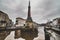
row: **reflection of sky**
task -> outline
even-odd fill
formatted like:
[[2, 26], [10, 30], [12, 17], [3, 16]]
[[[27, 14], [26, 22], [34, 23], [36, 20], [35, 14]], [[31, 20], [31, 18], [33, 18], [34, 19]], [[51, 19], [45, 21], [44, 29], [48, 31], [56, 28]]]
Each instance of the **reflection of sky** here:
[[[44, 28], [43, 27], [39, 27], [38, 31], [39, 33], [38, 32], [38, 37], [34, 38], [34, 40], [44, 40]], [[14, 39], [14, 33], [16, 32], [13, 32], [15, 31], [11, 32], [9, 36], [7, 36], [5, 40], [26, 40], [22, 38], [16, 39]]]
[[9, 34], [5, 40], [25, 40], [21, 38], [17, 39], [14, 39], [14, 35], [15, 37], [14, 33], [16, 32], [12, 31], [10, 34], [10, 36]]
[[[39, 23], [44, 22], [48, 19], [53, 19], [51, 18], [59, 17], [60, 15], [60, 0], [31, 0], [31, 11], [33, 20]], [[27, 16], [27, 10], [28, 4], [28, 0], [0, 0], [0, 10], [1, 10], [8, 14], [10, 18], [14, 21], [16, 17], [19, 17], [17, 16], [24, 18], [28, 17]], [[37, 20], [37, 18], [38, 18], [38, 19]]]
[[43, 27], [39, 27], [38, 30], [39, 34], [38, 32], [38, 37], [33, 40], [44, 40], [45, 39], [44, 36], [44, 28]]

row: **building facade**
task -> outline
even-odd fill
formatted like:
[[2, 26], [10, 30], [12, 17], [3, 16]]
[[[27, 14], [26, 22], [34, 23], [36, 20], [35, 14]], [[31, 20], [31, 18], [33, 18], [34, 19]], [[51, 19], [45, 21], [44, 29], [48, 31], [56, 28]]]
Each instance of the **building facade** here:
[[9, 26], [7, 27], [12, 26], [12, 20], [10, 19], [9, 18], [7, 14], [1, 11], [0, 12], [0, 28], [3, 27], [3, 28]]
[[22, 18], [18, 17], [16, 19], [16, 25], [15, 23], [16, 27], [20, 27], [24, 26], [26, 20]]
[[54, 18], [52, 22], [54, 27], [59, 28], [60, 28], [60, 18], [55, 18], [55, 20]]

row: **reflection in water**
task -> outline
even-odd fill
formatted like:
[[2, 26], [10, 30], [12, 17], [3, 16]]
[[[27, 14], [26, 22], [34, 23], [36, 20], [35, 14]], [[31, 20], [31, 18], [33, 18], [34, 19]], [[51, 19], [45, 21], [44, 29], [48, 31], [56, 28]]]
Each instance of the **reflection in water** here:
[[21, 37], [21, 30], [17, 30], [16, 29], [14, 38], [17, 39]]
[[[43, 27], [40, 27], [38, 28], [38, 34], [36, 33], [36, 34], [34, 34], [31, 32], [31, 34], [27, 32], [24, 33], [26, 36], [24, 36], [24, 37], [22, 35], [17, 36], [20, 38], [15, 39], [14, 37], [16, 36], [14, 35], [15, 33], [14, 31], [12, 31], [9, 36], [7, 36], [5, 40], [25, 40], [25, 38], [30, 38], [34, 40], [44, 40], [44, 28]], [[18, 32], [20, 32], [19, 30]], [[22, 32], [21, 34], [23, 34]], [[33, 35], [35, 35], [35, 37]], [[28, 36], [26, 37], [26, 36]], [[20, 34], [20, 33], [19, 34]], [[18, 34], [17, 35], [18, 35]], [[22, 36], [22, 37], [21, 36]], [[23, 38], [22, 37], [23, 37]], [[33, 38], [34, 37], [34, 38]], [[27, 39], [26, 40], [27, 40]]]
[[[15, 35], [16, 37], [14, 38], [18, 38], [21, 37], [27, 40], [32, 40], [36, 37], [38, 36], [38, 30], [36, 29], [33, 31], [28, 29], [26, 30], [20, 30], [22, 31], [19, 30], [15, 31]], [[18, 34], [18, 32], [19, 32], [19, 33]]]
[[[36, 33], [36, 32], [32, 32], [30, 31], [29, 33], [28, 31], [25, 32], [25, 31], [23, 31], [21, 32], [21, 31], [16, 31], [16, 34], [15, 34], [15, 31], [11, 31], [11, 33], [7, 31], [2, 31], [2, 32], [0, 31], [0, 40], [4, 40], [5, 39], [5, 40], [25, 40], [26, 39], [26, 40], [29, 40], [30, 39], [30, 40], [45, 40], [45, 35], [44, 35], [45, 33], [44, 33], [44, 27], [40, 27], [38, 28], [38, 32]], [[57, 34], [54, 31], [51, 33], [52, 34], [52, 36], [50, 36], [50, 40], [60, 40], [60, 35]], [[17, 33], [19, 33], [18, 35]], [[17, 38], [17, 39], [14, 39]], [[9, 34], [11, 34], [9, 35]], [[16, 36], [18, 36], [16, 37]], [[50, 32], [51, 32], [51, 31]], [[17, 35], [16, 35], [17, 34]]]
[[11, 32], [5, 31], [0, 31], [0, 40], [4, 40], [10, 33]]
[[58, 33], [53, 32], [51, 33], [52, 37], [51, 35], [50, 40], [60, 40], [60, 35], [56, 34]]
[[45, 40], [50, 40], [50, 36], [46, 29], [47, 28], [44, 28], [45, 38]]
[[45, 40], [60, 40], [60, 35], [54, 31], [52, 30], [45, 30], [45, 29], [44, 27], [45, 36]]

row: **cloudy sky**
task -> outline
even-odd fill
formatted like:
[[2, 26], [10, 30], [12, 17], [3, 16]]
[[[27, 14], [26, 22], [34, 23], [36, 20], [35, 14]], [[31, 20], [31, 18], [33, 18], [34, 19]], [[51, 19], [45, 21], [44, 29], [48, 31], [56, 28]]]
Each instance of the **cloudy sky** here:
[[[46, 20], [51, 19], [53, 19], [57, 17], [60, 17], [60, 0], [31, 0], [31, 9], [32, 19], [38, 23], [46, 22]], [[15, 21], [15, 18], [18, 17], [25, 18], [26, 19], [27, 18], [28, 8], [28, 4], [29, 0], [0, 0], [0, 10], [1, 10], [9, 15], [10, 19], [13, 19], [11, 20]]]

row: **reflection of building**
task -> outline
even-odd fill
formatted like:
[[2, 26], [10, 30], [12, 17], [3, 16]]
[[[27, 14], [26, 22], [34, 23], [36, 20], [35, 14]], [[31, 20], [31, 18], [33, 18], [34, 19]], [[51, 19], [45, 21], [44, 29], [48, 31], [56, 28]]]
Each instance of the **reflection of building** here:
[[0, 31], [0, 40], [4, 40], [10, 33], [11, 32], [4, 31]]
[[17, 39], [15, 38], [20, 38], [21, 36], [21, 30], [17, 30], [16, 29], [14, 38]]
[[33, 31], [29, 30], [25, 31], [21, 31], [21, 37], [25, 39], [26, 40], [32, 40], [36, 37], [38, 37], [38, 30]]
[[45, 39], [46, 40], [50, 40], [50, 35], [47, 31], [45, 27], [44, 27]]

